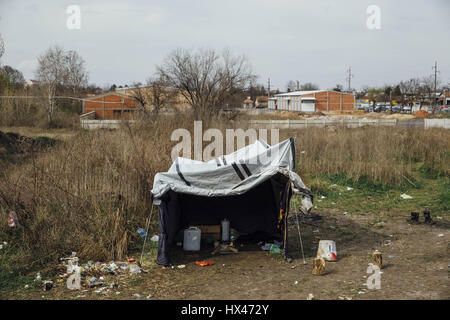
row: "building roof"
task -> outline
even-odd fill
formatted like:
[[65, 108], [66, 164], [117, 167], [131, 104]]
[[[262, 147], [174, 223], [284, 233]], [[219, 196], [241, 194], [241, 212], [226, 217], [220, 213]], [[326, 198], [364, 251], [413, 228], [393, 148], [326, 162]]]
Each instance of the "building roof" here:
[[[308, 91], [296, 91], [284, 93], [273, 95], [276, 97], [284, 97], [297, 96], [308, 95], [321, 92], [328, 92], [326, 91], [332, 92], [336, 92], [338, 91], [330, 90], [310, 90]], [[345, 95], [345, 92], [338, 92], [340, 93], [344, 93]]]
[[113, 95], [120, 96], [125, 98], [134, 99], [134, 97], [129, 95], [127, 95], [120, 93], [112, 91], [111, 92], [107, 92], [97, 95], [91, 95], [93, 96], [88, 95], [82, 100], [91, 100], [99, 98], [106, 96]]

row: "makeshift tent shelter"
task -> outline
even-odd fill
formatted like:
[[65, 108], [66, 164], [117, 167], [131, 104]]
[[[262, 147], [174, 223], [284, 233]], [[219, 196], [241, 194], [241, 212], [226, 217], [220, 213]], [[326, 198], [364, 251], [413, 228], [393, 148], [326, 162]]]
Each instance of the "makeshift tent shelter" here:
[[304, 184], [300, 177], [293, 171], [295, 167], [295, 154], [294, 139], [292, 138], [270, 147], [266, 142], [260, 140], [231, 154], [219, 157], [207, 162], [197, 161], [178, 157], [167, 172], [156, 174], [152, 191], [153, 203], [159, 207], [159, 238], [157, 263], [163, 265], [170, 265], [169, 250], [175, 239], [176, 234], [183, 228], [194, 225], [207, 224], [220, 224], [221, 219], [228, 218], [232, 227], [240, 233], [248, 234], [259, 231], [270, 233], [283, 232], [284, 252], [286, 257], [287, 239], [287, 217], [289, 210], [289, 201], [293, 192], [302, 196], [302, 211], [307, 212], [312, 208], [313, 194]]

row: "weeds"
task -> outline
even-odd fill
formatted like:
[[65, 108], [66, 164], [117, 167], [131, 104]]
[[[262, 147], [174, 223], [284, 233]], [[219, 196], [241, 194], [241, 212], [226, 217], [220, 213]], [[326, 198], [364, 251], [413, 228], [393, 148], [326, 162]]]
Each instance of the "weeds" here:
[[[0, 237], [16, 243], [18, 252], [9, 258], [8, 263], [23, 271], [30, 270], [75, 251], [81, 259], [103, 260], [122, 259], [128, 255], [130, 249], [139, 247], [141, 241], [135, 233], [136, 228], [144, 226], [151, 209], [151, 191], [155, 172], [166, 171], [171, 164], [171, 149], [178, 142], [170, 142], [170, 136], [174, 129], [185, 128], [193, 132], [193, 119], [188, 117], [150, 116], [132, 126], [125, 124], [119, 130], [79, 131], [69, 139], [52, 144], [45, 152], [41, 149], [33, 149], [23, 161], [0, 167]], [[374, 211], [379, 206], [376, 202], [393, 188], [416, 187], [424, 187], [414, 179], [417, 165], [431, 169], [438, 173], [430, 176], [446, 179], [449, 175], [449, 131], [439, 129], [421, 130], [398, 128], [373, 127], [354, 129], [338, 128], [334, 130], [315, 128], [297, 131], [296, 147], [299, 157], [297, 169], [304, 181], [315, 193], [329, 197], [321, 204], [333, 206], [330, 202], [357, 201], [350, 197], [367, 197], [365, 206]], [[245, 123], [220, 119], [211, 119], [203, 125], [205, 130], [210, 127], [222, 129], [239, 127], [244, 128]], [[342, 186], [350, 186], [363, 191], [342, 199], [337, 189], [330, 187], [333, 183]], [[16, 211], [21, 227], [12, 234], [7, 224], [9, 210]], [[448, 208], [448, 193], [443, 189], [437, 202], [443, 208]], [[399, 203], [383, 198], [383, 205]], [[289, 137], [292, 133], [282, 132], [282, 136]], [[373, 193], [376, 197], [369, 199]]]

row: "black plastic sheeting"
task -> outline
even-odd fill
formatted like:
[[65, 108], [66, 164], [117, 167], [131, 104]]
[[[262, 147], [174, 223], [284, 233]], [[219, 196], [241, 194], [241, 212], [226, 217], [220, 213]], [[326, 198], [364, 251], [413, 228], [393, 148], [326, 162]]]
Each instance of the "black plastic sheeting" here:
[[248, 234], [259, 232], [272, 233], [281, 232], [277, 227], [281, 204], [285, 208], [287, 200], [289, 202], [290, 194], [286, 196], [289, 179], [281, 174], [277, 174], [261, 184], [241, 195], [218, 197], [208, 197], [177, 193], [170, 191], [162, 198], [159, 207], [159, 238], [157, 263], [166, 266], [170, 264], [170, 248], [174, 244], [177, 233], [188, 226], [219, 224], [226, 217], [230, 222], [230, 227], [236, 229], [239, 233]]

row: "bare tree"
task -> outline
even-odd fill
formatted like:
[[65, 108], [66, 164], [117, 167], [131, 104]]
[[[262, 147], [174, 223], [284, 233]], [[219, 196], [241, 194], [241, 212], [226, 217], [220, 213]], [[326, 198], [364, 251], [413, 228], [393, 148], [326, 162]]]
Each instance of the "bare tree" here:
[[70, 90], [73, 95], [77, 96], [81, 88], [87, 86], [88, 82], [88, 74], [85, 68], [85, 62], [79, 54], [75, 51], [71, 50], [65, 54], [65, 65], [66, 71], [65, 86]]
[[306, 83], [300, 86], [300, 90], [303, 91], [318, 90], [319, 88], [319, 86], [315, 84], [309, 82], [307, 83]]
[[164, 108], [169, 108], [173, 107], [177, 103], [176, 99], [179, 95], [179, 90], [169, 87], [169, 81], [162, 76], [157, 77], [151, 77], [147, 79], [147, 85], [143, 87], [141, 83], [137, 83], [133, 85], [132, 94], [131, 94], [139, 103], [143, 111], [147, 112], [151, 109], [153, 113], [157, 114]]
[[4, 41], [1, 35], [0, 33], [0, 60], [3, 55], [5, 51]]
[[16, 87], [22, 87], [25, 83], [25, 79], [22, 73], [18, 70], [10, 66], [6, 65], [4, 67], [0, 68], [0, 72], [4, 72], [9, 78], [10, 83]]
[[55, 98], [57, 94], [65, 90], [70, 89], [75, 95], [80, 86], [84, 86], [87, 82], [88, 76], [84, 66], [84, 61], [76, 52], [72, 51], [65, 52], [64, 49], [58, 46], [52, 46], [44, 54], [38, 57], [38, 67], [36, 71], [36, 76], [39, 81], [42, 91], [46, 100], [44, 104], [47, 114], [49, 125], [53, 125], [55, 113], [57, 112]]
[[297, 83], [295, 81], [291, 80], [290, 79], [286, 85], [286, 91], [289, 92], [296, 91], [297, 89]]
[[433, 103], [433, 99], [435, 99], [434, 92], [434, 79], [430, 76], [428, 77], [424, 77], [420, 80], [420, 84], [417, 91], [416, 95], [420, 102], [420, 108], [421, 110], [423, 106], [427, 101], [432, 107]]
[[213, 50], [207, 50], [191, 51], [178, 49], [167, 56], [163, 64], [158, 67], [158, 73], [167, 80], [171, 87], [178, 89], [185, 99], [192, 107], [197, 118], [203, 116], [210, 117], [218, 112], [221, 108], [240, 105], [244, 91], [249, 84], [255, 77], [252, 73], [248, 60], [243, 56], [234, 56], [227, 50], [219, 55]]

